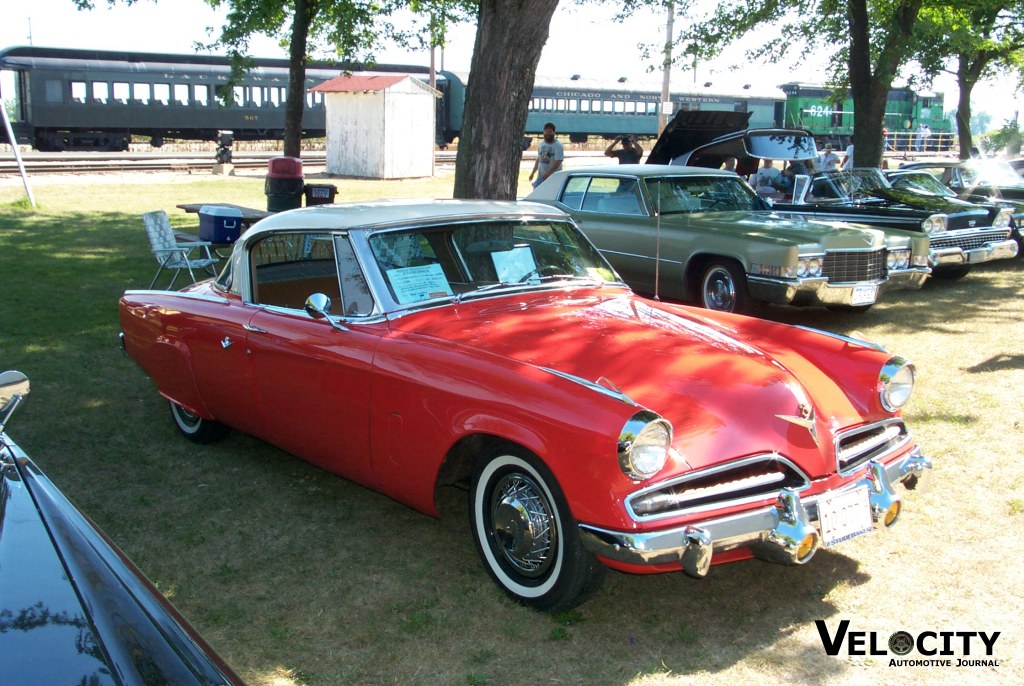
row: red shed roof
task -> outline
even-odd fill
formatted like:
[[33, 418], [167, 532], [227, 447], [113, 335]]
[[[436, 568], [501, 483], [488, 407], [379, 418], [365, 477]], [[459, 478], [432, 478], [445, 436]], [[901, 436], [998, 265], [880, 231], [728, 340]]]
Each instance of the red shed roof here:
[[398, 74], [396, 75], [342, 75], [326, 81], [310, 89], [310, 91], [321, 92], [373, 92], [383, 90], [405, 79], [410, 78], [408, 74]]

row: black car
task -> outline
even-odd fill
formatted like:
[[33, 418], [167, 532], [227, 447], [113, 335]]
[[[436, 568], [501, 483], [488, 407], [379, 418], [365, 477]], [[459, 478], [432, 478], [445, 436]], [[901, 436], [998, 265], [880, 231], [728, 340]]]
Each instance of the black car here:
[[[966, 274], [972, 264], [1014, 257], [1019, 247], [1011, 236], [1010, 213], [991, 206], [979, 206], [953, 199], [894, 190], [878, 169], [854, 169], [795, 175], [785, 172], [789, 184], [783, 192], [768, 200], [775, 212], [801, 214], [818, 220], [851, 222], [886, 229], [926, 233], [930, 240], [929, 263], [934, 275], [955, 278]], [[737, 159], [736, 172], [743, 176], [755, 172], [761, 159], [783, 160], [791, 163], [817, 158], [813, 136], [803, 129], [748, 129], [749, 112], [677, 112], [658, 140], [646, 162], [653, 163], [718, 168], [729, 156]]]
[[1012, 236], [1011, 210], [990, 205], [980, 205], [953, 198], [894, 188], [878, 168], [855, 168], [817, 173], [809, 177], [797, 178], [792, 198], [774, 203], [776, 211], [796, 212], [823, 220], [839, 220], [875, 226], [925, 232], [930, 237], [930, 263], [934, 276], [952, 278], [964, 276], [974, 264], [1015, 257], [1019, 246]]
[[[959, 198], [968, 202], [997, 204], [1012, 209], [1015, 225], [1015, 235], [1020, 242], [1020, 233], [1024, 228], [1024, 179], [1020, 175], [1019, 169], [1024, 169], [1024, 160], [1017, 160], [1010, 162], [988, 159], [973, 159], [964, 161], [948, 161], [911, 163], [901, 166], [900, 171], [908, 170], [929, 173], [950, 189]], [[1014, 168], [1014, 162], [1021, 162], [1022, 166]], [[1024, 242], [1020, 245], [1024, 250]]]
[[244, 683], [112, 542], [81, 513], [4, 432], [5, 423], [29, 391], [29, 381], [21, 372], [0, 372], [0, 684], [133, 685], [223, 685]]
[[[956, 192], [944, 184], [932, 173], [923, 169], [905, 167], [885, 172], [886, 176], [895, 189], [910, 190], [951, 198], [958, 197]], [[973, 201], [979, 204], [988, 204], [1008, 209], [1013, 213], [1011, 226], [1012, 235], [1019, 245], [1018, 257], [1024, 253], [1024, 199], [1018, 200], [1012, 200], [1000, 198], [986, 198], [978, 197]]]

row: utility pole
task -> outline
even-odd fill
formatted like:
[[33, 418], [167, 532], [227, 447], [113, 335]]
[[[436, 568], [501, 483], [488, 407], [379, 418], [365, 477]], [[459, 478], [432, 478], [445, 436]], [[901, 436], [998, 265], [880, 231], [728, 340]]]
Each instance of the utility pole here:
[[669, 0], [666, 4], [667, 17], [666, 26], [666, 40], [664, 49], [663, 76], [658, 129], [659, 137], [669, 122], [670, 92], [670, 78], [672, 63], [672, 50], [674, 34], [673, 28], [674, 20], [674, 0]]

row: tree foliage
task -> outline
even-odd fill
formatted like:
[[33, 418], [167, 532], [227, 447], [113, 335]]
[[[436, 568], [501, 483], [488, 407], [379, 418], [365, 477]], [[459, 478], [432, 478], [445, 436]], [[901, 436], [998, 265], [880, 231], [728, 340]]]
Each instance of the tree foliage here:
[[[695, 60], [709, 60], [738, 45], [754, 43], [745, 53], [749, 61], [787, 62], [798, 63], [829, 48], [822, 71], [823, 82], [840, 92], [850, 91], [854, 102], [854, 141], [857, 165], [877, 165], [881, 161], [885, 102], [893, 81], [912, 53], [912, 33], [924, 0], [750, 0], [740, 3], [721, 0], [709, 14], [701, 13], [701, 0], [676, 0], [677, 16], [686, 17], [690, 27], [683, 27], [677, 38], [674, 62], [688, 64]], [[641, 5], [663, 5], [665, 0], [624, 0], [626, 11]], [[766, 40], [760, 36], [776, 34], [780, 39]]]
[[[917, 42], [917, 59], [925, 75], [932, 78], [941, 72], [955, 74], [959, 89], [959, 95], [956, 119], [961, 157], [968, 157], [973, 147], [971, 94], [978, 81], [1001, 74], [1015, 76], [1016, 90], [1024, 86], [1024, 0], [965, 0], [959, 3], [930, 6], [923, 10], [915, 34]], [[1007, 85], [1008, 96], [1015, 90]]]

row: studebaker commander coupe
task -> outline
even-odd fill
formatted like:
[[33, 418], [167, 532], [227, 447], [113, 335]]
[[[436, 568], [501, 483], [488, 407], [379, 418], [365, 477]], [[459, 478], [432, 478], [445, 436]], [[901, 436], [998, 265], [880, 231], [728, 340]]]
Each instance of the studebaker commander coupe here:
[[231, 426], [434, 516], [438, 486], [467, 482], [471, 532], [487, 572], [512, 599], [544, 611], [574, 607], [598, 589], [606, 567], [637, 573], [679, 571], [702, 578], [713, 564], [755, 557], [790, 564], [804, 564], [821, 548], [896, 522], [902, 509], [896, 486], [916, 487], [931, 468], [899, 414], [914, 386], [914, 366], [876, 345], [819, 332], [635, 297], [563, 211], [534, 203], [436, 201], [322, 206], [285, 212], [261, 221], [240, 237], [221, 276], [175, 292], [127, 291], [120, 302], [123, 348], [154, 381], [181, 433], [198, 442], [211, 441]]

